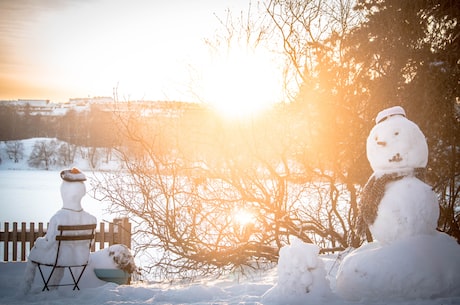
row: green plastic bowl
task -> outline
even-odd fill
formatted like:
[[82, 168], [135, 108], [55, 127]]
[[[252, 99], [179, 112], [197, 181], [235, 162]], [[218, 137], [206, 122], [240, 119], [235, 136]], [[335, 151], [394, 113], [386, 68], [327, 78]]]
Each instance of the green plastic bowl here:
[[125, 271], [118, 269], [94, 269], [96, 276], [100, 279], [104, 281], [116, 283], [120, 285], [124, 284], [128, 284], [131, 274]]

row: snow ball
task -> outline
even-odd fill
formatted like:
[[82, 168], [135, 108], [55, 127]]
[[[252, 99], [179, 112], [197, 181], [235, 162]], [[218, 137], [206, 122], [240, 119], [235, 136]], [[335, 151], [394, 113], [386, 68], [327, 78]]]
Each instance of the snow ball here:
[[314, 297], [322, 297], [330, 292], [329, 283], [326, 278], [326, 274], [323, 261], [318, 257], [319, 251], [319, 247], [312, 244], [305, 243], [296, 238], [292, 238], [291, 244], [281, 248], [278, 263], [278, 280], [277, 284], [264, 294], [263, 298], [265, 302], [269, 303], [286, 302], [292, 304], [300, 304], [307, 299]]

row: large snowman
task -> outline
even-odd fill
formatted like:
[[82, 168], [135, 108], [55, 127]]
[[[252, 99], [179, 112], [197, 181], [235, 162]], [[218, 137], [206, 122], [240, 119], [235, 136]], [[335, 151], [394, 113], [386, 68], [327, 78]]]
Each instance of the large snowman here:
[[460, 295], [460, 247], [453, 238], [436, 230], [439, 213], [437, 198], [431, 187], [422, 181], [423, 171], [427, 164], [428, 152], [427, 144], [423, 134], [416, 124], [407, 119], [403, 108], [396, 106], [382, 111], [377, 115], [376, 122], [367, 139], [367, 157], [374, 172], [364, 188], [360, 208], [360, 217], [363, 230], [368, 228], [375, 240], [360, 247], [349, 254], [343, 261], [338, 271], [336, 287], [339, 295], [350, 300], [359, 300], [410, 299]]
[[[57, 243], [55, 238], [58, 233], [58, 225], [70, 225], [93, 224], [97, 223], [96, 217], [83, 210], [80, 202], [86, 193], [85, 181], [87, 177], [80, 170], [76, 168], [61, 171], [62, 183], [60, 189], [63, 204], [61, 209], [56, 212], [50, 219], [46, 235], [37, 239], [29, 255], [25, 274], [23, 291], [27, 293], [30, 289], [34, 279], [36, 270], [36, 265], [32, 261], [39, 262], [43, 264], [53, 264], [57, 250]], [[84, 250], [79, 247], [77, 251], [70, 247], [60, 249], [62, 258], [60, 263], [68, 264], [72, 264], [86, 260], [89, 255], [88, 249]], [[60, 283], [65, 269], [57, 268], [49, 284], [54, 285]]]

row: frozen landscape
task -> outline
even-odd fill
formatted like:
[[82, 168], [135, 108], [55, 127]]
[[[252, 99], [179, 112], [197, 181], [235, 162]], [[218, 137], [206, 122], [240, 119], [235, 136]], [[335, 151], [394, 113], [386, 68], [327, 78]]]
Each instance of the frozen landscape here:
[[[342, 254], [329, 256], [319, 255], [319, 247], [292, 238], [290, 244], [281, 249], [277, 267], [261, 271], [251, 271], [243, 275], [237, 272], [218, 279], [205, 278], [191, 283], [175, 283], [163, 284], [133, 281], [130, 285], [119, 285], [102, 281], [95, 276], [93, 269], [110, 261], [100, 255], [91, 262], [80, 283], [81, 291], [73, 291], [68, 286], [47, 292], [41, 292], [41, 280], [36, 274], [28, 294], [19, 289], [23, 286], [26, 263], [0, 263], [0, 304], [138, 304], [217, 304], [221, 305], [238, 304], [268, 305], [273, 304], [323, 304], [327, 305], [350, 304], [440, 305], [460, 304], [460, 247], [454, 239], [435, 230], [438, 210], [436, 199], [429, 186], [418, 179], [415, 169], [425, 167], [428, 153], [423, 135], [416, 125], [406, 119], [403, 109], [395, 108], [384, 113], [387, 117], [377, 123], [368, 140], [368, 157], [375, 172], [370, 181], [378, 184], [383, 177], [387, 186], [371, 208], [362, 215], [371, 232], [378, 240]], [[27, 193], [27, 187], [21, 189], [23, 181], [40, 173], [23, 169], [24, 176], [8, 179], [9, 174], [18, 175], [4, 162], [1, 166], [0, 184], [2, 195], [2, 221], [24, 221], [22, 210], [28, 206], [13, 205], [15, 193]], [[58, 193], [59, 178], [52, 187], [38, 189], [21, 200], [29, 202], [50, 191]], [[49, 218], [53, 212], [45, 209], [39, 217]], [[61, 204], [59, 199], [51, 198], [55, 209], [59, 209]], [[85, 210], [90, 210], [84, 198], [82, 205]], [[96, 214], [99, 219], [102, 210], [100, 205]], [[4, 219], [4, 214], [17, 219]], [[38, 181], [45, 180], [35, 176]], [[57, 172], [50, 173], [57, 176]]]
[[[84, 276], [81, 281], [81, 291], [73, 291], [68, 287], [63, 287], [57, 290], [46, 292], [41, 292], [41, 282], [36, 277], [32, 292], [27, 295], [19, 295], [19, 287], [22, 281], [26, 263], [0, 263], [0, 305], [30, 304], [40, 305], [51, 304], [84, 304], [89, 305], [112, 304], [140, 305], [144, 304], [177, 305], [182, 304], [205, 305], [261, 305], [278, 304], [282, 305], [295, 304], [321, 304], [328, 305], [351, 304], [365, 304], [424, 305], [447, 305], [460, 304], [460, 297], [424, 299], [360, 302], [346, 301], [332, 294], [325, 296], [300, 297], [293, 295], [288, 299], [284, 298], [282, 294], [274, 288], [278, 280], [278, 273], [276, 269], [253, 274], [245, 278], [238, 277], [236, 273], [225, 278], [205, 280], [189, 284], [164, 285], [144, 283], [133, 283], [129, 285], [121, 285], [101, 282], [90, 272], [85, 272]], [[331, 286], [333, 286], [336, 267], [334, 258], [321, 257], [326, 271], [330, 272], [329, 277]], [[289, 259], [288, 264], [283, 267], [287, 270], [298, 267], [293, 263], [289, 265]], [[327, 291], [329, 286], [317, 287]], [[276, 290], [267, 298], [269, 290]]]

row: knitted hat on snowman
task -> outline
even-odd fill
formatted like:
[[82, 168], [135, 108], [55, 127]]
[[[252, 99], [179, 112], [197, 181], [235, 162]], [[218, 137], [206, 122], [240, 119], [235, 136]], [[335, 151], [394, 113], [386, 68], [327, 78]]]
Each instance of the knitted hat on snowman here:
[[79, 169], [75, 167], [72, 167], [74, 168], [62, 170], [60, 174], [61, 178], [65, 181], [70, 182], [82, 182], [87, 180], [85, 175]]
[[393, 106], [395, 107], [388, 108], [383, 110], [378, 113], [375, 120], [377, 124], [384, 121], [390, 117], [394, 116], [399, 115], [406, 117], [406, 114], [403, 108], [399, 106]]

